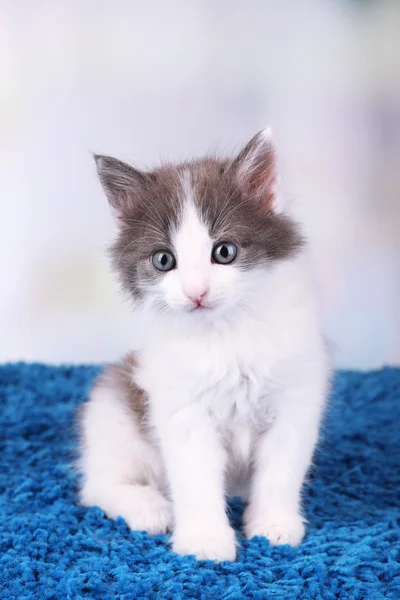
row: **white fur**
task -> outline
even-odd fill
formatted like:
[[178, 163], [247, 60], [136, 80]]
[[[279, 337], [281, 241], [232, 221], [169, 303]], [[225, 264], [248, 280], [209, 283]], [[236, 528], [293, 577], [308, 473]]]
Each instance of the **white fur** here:
[[84, 484], [81, 491], [81, 503], [86, 506], [95, 504], [101, 506], [108, 516], [113, 518], [122, 515], [132, 529], [146, 530], [153, 534], [166, 532], [172, 521], [172, 512], [171, 505], [158, 490], [162, 483], [161, 463], [154, 447], [144, 440], [137, 425], [131, 417], [126, 405], [117, 388], [95, 387], [91, 395], [91, 400], [84, 408], [82, 418], [83, 440], [84, 451], [81, 456], [80, 467], [84, 475]]
[[[124, 407], [123, 399], [109, 389], [95, 388], [83, 419], [84, 437], [82, 467], [85, 477], [81, 496], [84, 504], [99, 504], [110, 517], [121, 514], [132, 528], [146, 528], [152, 533], [163, 532], [171, 525], [170, 500], [173, 508], [173, 549], [179, 553], [220, 560], [233, 560], [236, 554], [235, 537], [226, 514], [225, 494], [242, 493], [250, 500], [245, 515], [245, 531], [248, 536], [266, 535], [272, 544], [286, 543], [297, 545], [304, 535], [304, 523], [300, 504], [302, 484], [311, 461], [327, 391], [329, 367], [319, 327], [319, 317], [305, 255], [279, 263], [266, 270], [241, 271], [236, 265], [217, 265], [209, 261], [214, 242], [196, 212], [190, 181], [186, 178], [182, 187], [186, 202], [183, 218], [175, 236], [174, 244], [178, 268], [164, 275], [153, 297], [165, 304], [165, 313], [157, 315], [140, 352], [135, 381], [148, 393], [150, 405], [149, 426], [155, 443], [147, 442]], [[208, 311], [195, 311], [189, 295], [205, 290]]]

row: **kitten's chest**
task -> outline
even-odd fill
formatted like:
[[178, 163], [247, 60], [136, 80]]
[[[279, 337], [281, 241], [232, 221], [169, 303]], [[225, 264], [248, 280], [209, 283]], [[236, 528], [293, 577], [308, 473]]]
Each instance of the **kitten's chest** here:
[[193, 390], [191, 394], [198, 399], [223, 430], [230, 427], [239, 428], [262, 426], [270, 410], [268, 396], [268, 378], [270, 370], [270, 363], [265, 359], [268, 348], [268, 342], [255, 335], [244, 335], [236, 336], [232, 334], [230, 337], [206, 340], [191, 368], [187, 363], [188, 381]]
[[154, 393], [161, 398], [166, 395], [175, 397], [174, 408], [194, 402], [201, 404], [211, 417], [215, 419], [222, 427], [224, 423], [251, 424], [260, 422], [260, 415], [267, 412], [269, 383], [275, 360], [273, 348], [267, 336], [260, 330], [241, 329], [237, 328], [224, 335], [217, 332], [207, 335], [192, 336], [184, 338], [168, 336], [167, 343], [159, 341], [150, 348], [143, 357], [143, 367], [142, 376], [139, 382], [150, 394]]
[[225, 422], [236, 423], [244, 425], [255, 420], [263, 404], [267, 404], [267, 386], [263, 372], [259, 370], [257, 364], [245, 362], [239, 358], [228, 362], [223, 370], [219, 371], [218, 376], [212, 377], [216, 374], [210, 369], [210, 381], [214, 382], [204, 394], [204, 402], [208, 404], [208, 411], [221, 423]]
[[203, 400], [206, 404], [206, 408], [217, 428], [230, 457], [231, 465], [235, 473], [240, 465], [248, 464], [251, 458], [255, 441], [262, 432], [266, 430], [273, 421], [274, 415], [271, 393], [262, 372], [258, 372], [253, 366], [240, 363], [231, 365], [224, 378], [215, 385], [214, 393], [205, 396]]

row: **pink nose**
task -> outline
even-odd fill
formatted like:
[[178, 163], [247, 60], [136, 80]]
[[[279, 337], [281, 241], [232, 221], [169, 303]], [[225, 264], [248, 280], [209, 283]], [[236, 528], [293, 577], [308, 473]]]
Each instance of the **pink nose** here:
[[208, 292], [208, 290], [203, 290], [202, 292], [192, 293], [188, 293], [186, 294], [189, 299], [196, 305], [200, 305], [206, 296]]

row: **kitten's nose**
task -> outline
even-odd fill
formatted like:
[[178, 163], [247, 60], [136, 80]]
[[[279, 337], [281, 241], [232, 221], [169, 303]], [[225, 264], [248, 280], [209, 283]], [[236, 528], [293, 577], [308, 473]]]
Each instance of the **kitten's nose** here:
[[186, 295], [192, 302], [198, 306], [201, 305], [202, 302], [206, 296], [209, 290], [205, 289], [203, 290], [194, 292], [186, 293]]

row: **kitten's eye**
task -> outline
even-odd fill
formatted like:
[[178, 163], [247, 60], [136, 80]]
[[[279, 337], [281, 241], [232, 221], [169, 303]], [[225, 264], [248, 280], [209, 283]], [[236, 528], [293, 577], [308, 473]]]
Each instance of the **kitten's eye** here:
[[153, 254], [152, 261], [155, 268], [160, 271], [166, 272], [172, 270], [176, 266], [176, 262], [175, 258], [171, 252], [165, 251], [158, 251]]
[[235, 244], [226, 242], [225, 243], [221, 243], [214, 247], [212, 253], [212, 257], [215, 262], [221, 264], [228, 264], [232, 263], [235, 259], [237, 255], [237, 248]]

